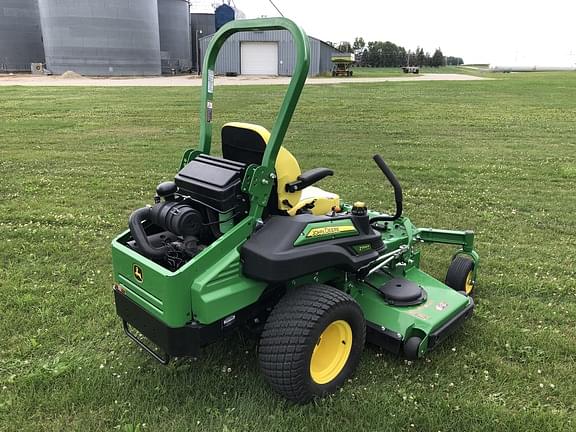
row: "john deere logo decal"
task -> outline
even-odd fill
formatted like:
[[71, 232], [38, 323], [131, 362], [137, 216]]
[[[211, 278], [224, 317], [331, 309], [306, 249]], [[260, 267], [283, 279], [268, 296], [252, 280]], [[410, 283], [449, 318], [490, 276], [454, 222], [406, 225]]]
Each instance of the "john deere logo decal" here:
[[332, 226], [315, 228], [311, 229], [307, 235], [308, 238], [313, 237], [317, 237], [329, 235], [333, 235], [343, 233], [350, 232], [354, 232], [357, 230], [351, 225], [347, 226]]
[[134, 264], [133, 267], [133, 274], [135, 278], [138, 282], [143, 282], [143, 272], [141, 268], [138, 265]]

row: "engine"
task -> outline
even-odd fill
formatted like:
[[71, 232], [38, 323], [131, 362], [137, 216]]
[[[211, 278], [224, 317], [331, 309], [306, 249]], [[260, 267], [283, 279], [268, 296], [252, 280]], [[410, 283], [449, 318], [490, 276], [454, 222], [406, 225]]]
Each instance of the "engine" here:
[[141, 254], [171, 270], [176, 270], [199, 253], [247, 214], [247, 196], [241, 192], [241, 184], [245, 174], [246, 164], [206, 155], [200, 155], [182, 168], [173, 181], [162, 183], [156, 188], [155, 205], [141, 208], [133, 212], [129, 219], [129, 226], [131, 237], [126, 244]]

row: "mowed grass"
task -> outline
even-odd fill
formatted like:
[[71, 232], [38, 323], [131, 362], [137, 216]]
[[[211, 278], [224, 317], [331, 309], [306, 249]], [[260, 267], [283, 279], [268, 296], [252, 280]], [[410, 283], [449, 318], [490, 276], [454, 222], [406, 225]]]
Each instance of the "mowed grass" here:
[[[389, 77], [400, 76], [398, 77], [407, 76], [419, 76], [412, 74], [405, 74], [401, 68], [393, 68], [377, 67], [373, 68], [369, 67], [353, 67], [353, 77]], [[476, 71], [471, 69], [454, 66], [445, 66], [443, 67], [424, 67], [420, 68], [420, 74], [468, 74], [477, 75]]]
[[[405, 431], [499, 430], [572, 431], [576, 428], [576, 267], [576, 74], [513, 74], [492, 81], [357, 84], [306, 87], [285, 142], [304, 167], [331, 166], [337, 175], [322, 182], [322, 187], [339, 192], [347, 200], [365, 200], [371, 207], [391, 211], [394, 196], [370, 157], [379, 152], [396, 172], [404, 187], [406, 212], [417, 225], [475, 230], [482, 259], [475, 316], [443, 345], [418, 362], [410, 363], [369, 346], [354, 377], [335, 395], [302, 407], [288, 403], [272, 392], [258, 371], [255, 339], [241, 332], [204, 350], [197, 359], [183, 359], [165, 368], [154, 362], [124, 336], [113, 306], [110, 240], [126, 228], [130, 211], [151, 202], [156, 184], [175, 175], [184, 149], [197, 145], [199, 90], [195, 88], [0, 88], [0, 431], [200, 430], [205, 431], [332, 431], [336, 430]], [[285, 86], [218, 87], [215, 105], [216, 128], [231, 120], [254, 122], [270, 127]], [[435, 276], [443, 279], [449, 260], [449, 248], [425, 248], [422, 265]]]

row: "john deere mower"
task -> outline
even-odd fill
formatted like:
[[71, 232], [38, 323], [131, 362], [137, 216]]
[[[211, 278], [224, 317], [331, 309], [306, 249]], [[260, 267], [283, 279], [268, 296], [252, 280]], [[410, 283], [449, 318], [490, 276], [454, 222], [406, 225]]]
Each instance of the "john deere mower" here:
[[[200, 114], [200, 139], [198, 148], [186, 151], [174, 180], [158, 184], [153, 203], [135, 211], [128, 220], [129, 229], [112, 241], [115, 305], [126, 335], [163, 365], [173, 357], [195, 356], [202, 347], [219, 340], [239, 327], [253, 329], [259, 336], [258, 358], [263, 375], [273, 388], [286, 398], [301, 403], [332, 392], [342, 385], [358, 364], [366, 341], [412, 360], [422, 357], [462, 324], [474, 311], [473, 297], [480, 256], [473, 249], [474, 232], [418, 228], [403, 214], [401, 185], [379, 154], [373, 159], [394, 189], [396, 210], [393, 215], [370, 209], [362, 202], [343, 202], [337, 194], [325, 191], [314, 185], [334, 172], [324, 167], [302, 172], [296, 159], [282, 144], [308, 72], [310, 51], [308, 39], [302, 29], [286, 18], [230, 21], [213, 36], [204, 59]], [[245, 123], [227, 123], [221, 129], [222, 157], [211, 154], [215, 60], [225, 40], [238, 31], [289, 30], [297, 50], [295, 70], [271, 132], [262, 127]], [[443, 283], [420, 269], [421, 242], [455, 245], [455, 251]]]

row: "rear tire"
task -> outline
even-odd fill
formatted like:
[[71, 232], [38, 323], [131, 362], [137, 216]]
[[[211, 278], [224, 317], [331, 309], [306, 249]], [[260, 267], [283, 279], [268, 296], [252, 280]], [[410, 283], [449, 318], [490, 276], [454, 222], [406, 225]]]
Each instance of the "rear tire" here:
[[259, 355], [260, 366], [264, 376], [273, 388], [287, 399], [299, 403], [306, 403], [314, 397], [330, 394], [337, 390], [352, 373], [359, 363], [365, 340], [366, 326], [362, 311], [354, 299], [338, 289], [323, 284], [311, 284], [299, 288], [281, 299], [270, 315], [266, 323], [260, 340]]
[[449, 266], [445, 280], [445, 284], [457, 291], [463, 292], [468, 296], [472, 296], [474, 293], [475, 284], [474, 275], [474, 261], [464, 256], [460, 255], [455, 257]]

